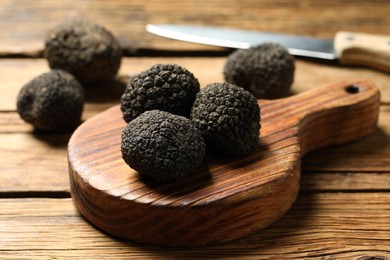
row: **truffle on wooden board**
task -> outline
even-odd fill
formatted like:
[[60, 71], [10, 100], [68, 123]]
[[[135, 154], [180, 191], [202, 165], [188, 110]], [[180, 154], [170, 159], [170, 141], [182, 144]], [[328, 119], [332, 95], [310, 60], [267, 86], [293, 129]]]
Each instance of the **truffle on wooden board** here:
[[181, 66], [174, 64], [156, 64], [149, 69], [140, 73], [133, 78], [127, 86], [125, 91], [121, 99], [121, 108], [125, 122], [129, 122], [141, 114], [146, 111], [155, 109], [165, 111], [182, 116], [189, 117], [191, 107], [197, 93], [200, 89], [200, 85], [197, 79], [191, 72]]
[[163, 182], [176, 180], [191, 175], [201, 164], [205, 155], [205, 143], [198, 129], [194, 127], [189, 119], [163, 111], [155, 110], [151, 110], [145, 112], [132, 121], [123, 129], [121, 143], [121, 150], [124, 161], [131, 167], [142, 175], [151, 177], [156, 180]]
[[60, 131], [58, 132], [72, 130], [79, 124], [84, 104], [84, 90], [80, 83], [70, 74], [61, 70], [52, 70], [33, 79], [22, 87], [18, 95], [17, 102], [17, 110], [22, 119], [31, 124], [36, 128], [48, 131]]
[[207, 147], [220, 153], [237, 156], [245, 154], [251, 151], [257, 146], [259, 138], [260, 122], [260, 110], [256, 98], [249, 92], [238, 86], [227, 83], [214, 83], [208, 85], [198, 93], [193, 105], [190, 117], [194, 124], [201, 132], [206, 142]]
[[101, 80], [108, 80], [113, 78], [119, 69], [122, 55], [122, 51], [118, 42], [112, 34], [101, 25], [92, 23], [85, 20], [77, 19], [64, 22], [58, 25], [48, 32], [45, 41], [44, 55], [48, 61], [49, 65], [52, 69], [62, 69], [74, 75], [82, 84], [89, 83]]
[[223, 73], [226, 81], [244, 88], [253, 94], [256, 98], [271, 99], [286, 97], [289, 93], [294, 79], [294, 74], [295, 68], [294, 59], [284, 47], [275, 43], [265, 43], [258, 46], [252, 47], [248, 49], [237, 50], [230, 55], [229, 56], [225, 64]]

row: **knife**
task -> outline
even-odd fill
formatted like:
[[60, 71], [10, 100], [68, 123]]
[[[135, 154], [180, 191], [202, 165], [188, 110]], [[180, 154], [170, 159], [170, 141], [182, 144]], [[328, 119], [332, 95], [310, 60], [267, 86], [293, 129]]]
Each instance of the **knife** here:
[[338, 60], [340, 64], [361, 65], [373, 68], [390, 73], [390, 36], [361, 33], [347, 32], [341, 31], [336, 34], [334, 39], [324, 39], [293, 35], [245, 30], [234, 29], [206, 26], [199, 26], [168, 24], [148, 24], [145, 29], [151, 33], [168, 38], [185, 41], [204, 44], [231, 48], [246, 49], [265, 42], [275, 42], [280, 44], [287, 48], [292, 55], [306, 57], [330, 60]]

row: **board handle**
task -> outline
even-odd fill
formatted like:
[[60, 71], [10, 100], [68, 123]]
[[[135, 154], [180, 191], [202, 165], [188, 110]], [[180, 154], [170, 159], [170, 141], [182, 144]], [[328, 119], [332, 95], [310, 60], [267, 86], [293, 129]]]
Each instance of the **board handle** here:
[[[346, 143], [360, 138], [370, 133], [375, 130], [379, 114], [380, 100], [380, 94], [378, 88], [371, 82], [364, 80], [347, 80], [319, 87], [303, 93], [283, 99], [270, 101], [262, 100], [259, 101], [261, 109], [262, 119], [268, 117], [265, 121], [268, 124], [277, 124], [277, 122], [283, 122], [283, 128], [288, 129], [295, 129], [294, 133], [299, 139], [301, 146], [301, 155], [303, 156], [308, 152], [332, 145]], [[283, 131], [282, 126], [280, 129], [274, 128], [264, 127], [264, 129], [275, 129], [274, 131]], [[267, 135], [272, 133], [262, 133]]]
[[389, 36], [360, 33], [347, 32], [341, 31], [336, 34], [334, 44], [335, 52], [341, 64], [362, 65], [390, 73], [390, 38]]

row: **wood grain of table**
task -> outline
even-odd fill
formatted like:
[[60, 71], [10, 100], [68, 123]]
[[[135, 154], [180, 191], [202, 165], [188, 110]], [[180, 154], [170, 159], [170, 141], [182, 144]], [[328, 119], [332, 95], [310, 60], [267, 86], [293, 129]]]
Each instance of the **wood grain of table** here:
[[89, 92], [83, 114], [83, 121], [117, 104], [130, 76], [159, 63], [177, 63], [192, 71], [202, 85], [223, 80], [222, 69], [227, 55], [231, 50], [164, 39], [144, 32], [144, 26], [148, 23], [167, 22], [219, 26], [299, 34], [316, 37], [332, 37], [338, 30], [342, 30], [390, 35], [390, 1], [337, 0], [321, 1], [268, 0], [216, 1], [143, 1], [139, 0], [91, 1], [84, 0], [54, 1], [0, 0], [0, 213], [0, 259], [158, 259], [270, 259], [302, 258], [310, 259], [390, 259], [390, 75], [385, 73], [362, 67], [341, 66], [336, 63], [297, 58], [295, 79], [292, 89], [295, 94], [340, 80], [361, 78], [371, 80], [381, 90], [381, 105], [378, 126], [374, 133], [357, 141], [345, 145], [326, 148], [310, 153], [303, 159], [300, 195], [290, 211], [278, 221], [255, 235], [225, 244], [201, 248], [167, 248], [141, 244], [114, 237], [93, 226], [77, 212], [70, 195], [66, 150], [71, 133], [52, 134], [35, 131], [30, 125], [21, 120], [16, 111], [16, 97], [21, 87], [34, 77], [49, 70], [46, 60], [42, 58], [43, 38], [48, 29], [63, 20], [82, 16], [106, 26], [119, 38], [125, 53], [119, 74], [115, 82], [98, 86]]

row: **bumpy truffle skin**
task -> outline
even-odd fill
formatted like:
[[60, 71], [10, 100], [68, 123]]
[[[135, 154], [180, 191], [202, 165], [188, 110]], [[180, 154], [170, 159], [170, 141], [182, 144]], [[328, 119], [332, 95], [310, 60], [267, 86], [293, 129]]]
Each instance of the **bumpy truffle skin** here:
[[237, 50], [228, 57], [223, 70], [225, 81], [239, 86], [244, 88], [253, 94], [256, 98], [271, 99], [279, 98], [287, 96], [289, 94], [294, 78], [294, 74], [295, 68], [294, 59], [283, 46], [275, 43], [265, 43], [261, 45], [247, 49]]
[[80, 118], [82, 113], [84, 102], [84, 90], [80, 83], [70, 74], [64, 71], [58, 70], [53, 70], [35, 78], [22, 87], [17, 98], [17, 110], [22, 119], [31, 124], [36, 128], [48, 131], [63, 132], [73, 129], [80, 123]]
[[242, 88], [232, 84], [226, 83], [214, 83], [208, 85], [198, 93], [195, 101], [193, 105], [190, 118], [201, 132], [205, 140], [208, 147], [217, 152], [224, 154], [236, 156], [242, 155], [248, 153], [254, 149], [258, 143], [260, 126], [260, 110], [256, 98], [250, 93]]
[[163, 182], [173, 181], [191, 175], [200, 165], [205, 155], [205, 143], [198, 129], [194, 127], [189, 119], [163, 111], [156, 110], [152, 110], [143, 113], [138, 117], [130, 122], [124, 129], [122, 133], [121, 150], [124, 161], [131, 167], [142, 175], [150, 176], [156, 180]]
[[44, 55], [48, 61], [50, 68], [55, 69], [62, 69], [74, 75], [82, 84], [86, 84], [101, 80], [108, 80], [113, 78], [116, 74], [120, 66], [121, 61], [122, 51], [118, 42], [110, 32], [100, 25], [91, 23], [84, 20], [72, 20], [60, 24], [48, 32], [45, 41], [45, 46]]
[[121, 99], [121, 109], [123, 113], [123, 117], [126, 122], [129, 122], [145, 111], [156, 109], [187, 117], [189, 117], [192, 104], [200, 88], [199, 82], [190, 71], [176, 64], [157, 64], [135, 76], [127, 86], [125, 91]]

